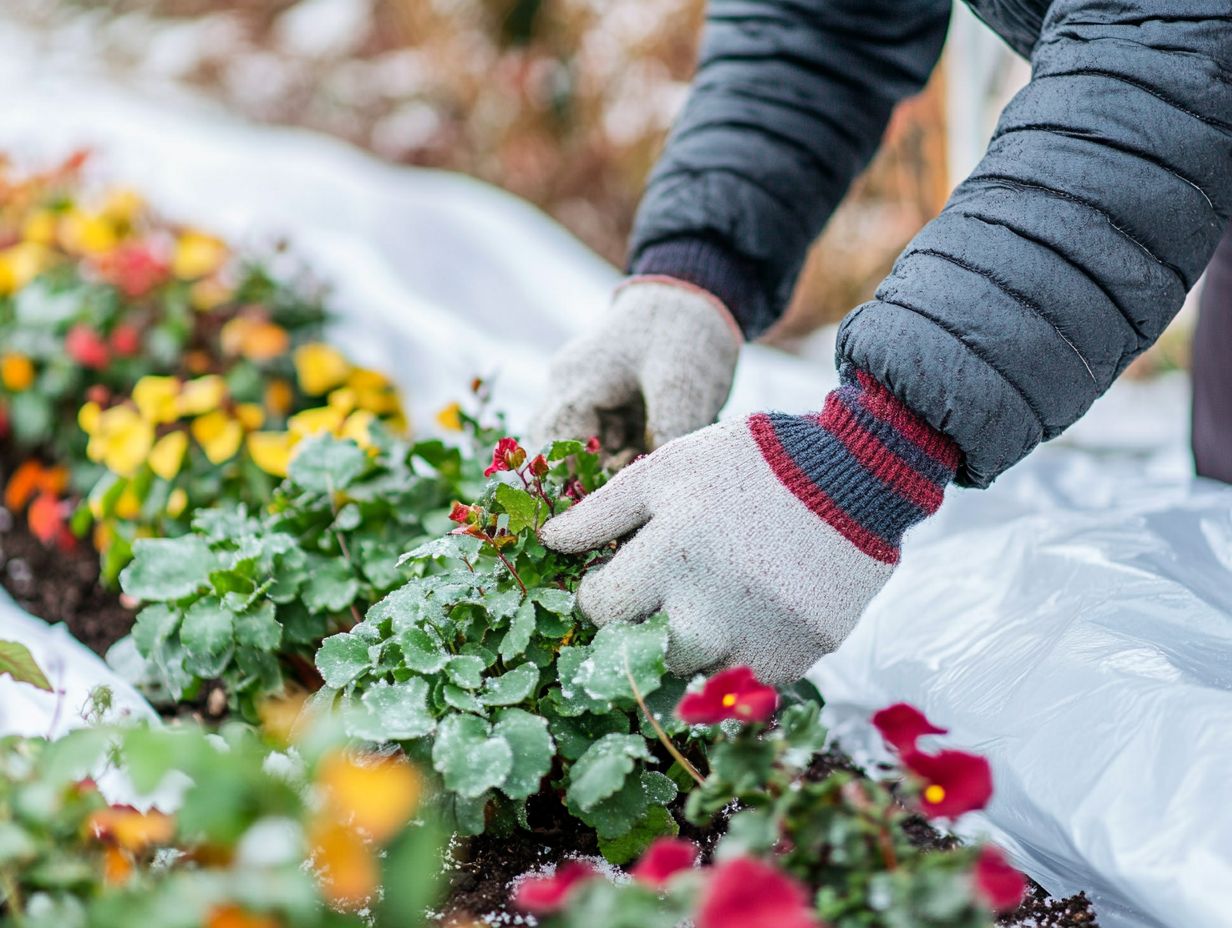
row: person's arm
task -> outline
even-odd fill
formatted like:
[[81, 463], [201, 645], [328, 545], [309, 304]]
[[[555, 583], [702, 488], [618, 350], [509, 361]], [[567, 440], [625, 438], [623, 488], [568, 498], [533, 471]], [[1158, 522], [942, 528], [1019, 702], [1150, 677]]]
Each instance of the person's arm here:
[[1172, 319], [1212, 255], [1232, 211], [1232, 9], [1226, 0], [1177, 0], [1146, 3], [1127, 0], [1057, 0], [1032, 55], [1033, 79], [1006, 108], [985, 158], [954, 194], [944, 212], [911, 243], [875, 296], [846, 319], [839, 334], [838, 358], [869, 372], [932, 426], [953, 439], [964, 453], [958, 483], [983, 487], [1034, 448], [1070, 426]]
[[785, 308], [807, 251], [857, 175], [874, 154], [896, 102], [922, 89], [941, 52], [950, 14], [949, 0], [710, 0], [699, 67], [688, 102], [651, 177], [637, 217], [630, 257], [632, 273], [684, 279], [718, 296], [734, 314], [747, 338], [755, 338], [775, 321]]

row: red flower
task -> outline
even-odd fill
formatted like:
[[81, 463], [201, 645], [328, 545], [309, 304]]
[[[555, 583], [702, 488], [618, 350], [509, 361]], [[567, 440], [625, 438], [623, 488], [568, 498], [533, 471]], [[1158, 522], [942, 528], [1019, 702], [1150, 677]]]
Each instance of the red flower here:
[[930, 818], [953, 818], [968, 812], [984, 808], [993, 793], [991, 770], [988, 761], [982, 757], [959, 751], [948, 750], [933, 754], [913, 752], [903, 755], [904, 766], [925, 782], [920, 795], [921, 810]]
[[139, 330], [132, 325], [121, 324], [112, 331], [110, 338], [110, 346], [118, 357], [133, 357], [141, 350], [141, 338]]
[[518, 908], [536, 914], [549, 914], [561, 910], [565, 904], [570, 893], [577, 885], [596, 876], [596, 871], [592, 865], [581, 861], [571, 861], [558, 867], [552, 875], [525, 879], [517, 886], [512, 903]]
[[723, 671], [708, 679], [700, 692], [688, 693], [680, 700], [676, 710], [678, 716], [689, 725], [714, 724], [729, 719], [744, 721], [765, 721], [773, 715], [777, 707], [778, 695], [774, 689], [759, 682], [749, 667], [741, 666]]
[[65, 342], [65, 350], [69, 357], [84, 367], [97, 370], [105, 368], [110, 362], [110, 352], [106, 344], [96, 332], [87, 325], [77, 324], [72, 327], [67, 334]]
[[546, 458], [543, 454], [538, 454], [530, 463], [529, 468], [531, 473], [536, 477], [542, 478], [548, 474], [549, 470], [549, 465]]
[[888, 745], [901, 754], [906, 754], [916, 751], [916, 741], [921, 736], [935, 734], [946, 734], [947, 730], [936, 726], [928, 720], [920, 710], [906, 703], [898, 703], [881, 710], [874, 714], [872, 721]]
[[697, 928], [819, 928], [819, 923], [810, 905], [808, 891], [795, 880], [768, 864], [751, 858], [738, 858], [722, 864], [714, 869], [708, 883], [697, 917]]
[[526, 452], [513, 438], [505, 437], [498, 442], [494, 450], [491, 464], [484, 472], [484, 477], [489, 477], [499, 471], [516, 470], [522, 466], [526, 459]]
[[699, 852], [696, 844], [685, 839], [663, 837], [656, 840], [643, 855], [631, 872], [635, 879], [656, 887], [663, 886], [672, 876], [681, 871], [691, 869], [697, 861]]
[[1026, 880], [1023, 874], [1010, 865], [1001, 851], [989, 844], [981, 848], [973, 873], [976, 891], [995, 912], [1002, 912], [1014, 910], [1021, 904], [1026, 891]]
[[99, 275], [131, 299], [141, 298], [168, 278], [169, 267], [145, 245], [135, 244], [123, 247], [100, 257], [96, 262]]
[[469, 522], [474, 511], [474, 507], [465, 505], [459, 502], [454, 502], [449, 515], [449, 519], [455, 523], [464, 524]]
[[586, 441], [585, 448], [586, 452], [593, 454], [599, 453], [601, 446], [600, 439], [596, 436], [592, 436]]
[[30, 505], [26, 518], [31, 531], [45, 546], [55, 544], [63, 551], [72, 551], [75, 547], [75, 539], [68, 527], [65, 517], [63, 504], [55, 494], [44, 491], [38, 494]]
[[563, 494], [575, 503], [579, 502], [587, 495], [586, 491], [581, 482], [578, 478], [570, 478], [566, 483], [563, 490]]

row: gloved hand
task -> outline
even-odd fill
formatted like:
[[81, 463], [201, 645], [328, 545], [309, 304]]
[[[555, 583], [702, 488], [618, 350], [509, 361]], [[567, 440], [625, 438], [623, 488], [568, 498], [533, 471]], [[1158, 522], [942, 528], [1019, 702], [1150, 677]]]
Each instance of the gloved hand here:
[[713, 422], [729, 393], [743, 337], [731, 315], [717, 298], [690, 284], [659, 277], [632, 278], [618, 290], [610, 310], [596, 328], [564, 345], [552, 362], [546, 401], [530, 428], [531, 444], [537, 446], [554, 439], [598, 437], [610, 453], [629, 450], [644, 452]]
[[541, 535], [544, 545], [575, 554], [632, 534], [610, 562], [587, 575], [578, 589], [579, 608], [597, 625], [642, 619], [661, 610], [668, 614], [670, 633], [669, 668], [679, 674], [743, 663], [769, 684], [783, 685], [801, 678], [822, 655], [837, 648], [896, 566], [903, 531], [937, 510], [960, 459], [952, 441], [930, 428], [866, 373], [847, 371], [844, 386], [830, 394], [820, 415], [759, 414], [740, 421], [719, 424], [679, 439], [631, 465], [601, 489], [544, 525]]

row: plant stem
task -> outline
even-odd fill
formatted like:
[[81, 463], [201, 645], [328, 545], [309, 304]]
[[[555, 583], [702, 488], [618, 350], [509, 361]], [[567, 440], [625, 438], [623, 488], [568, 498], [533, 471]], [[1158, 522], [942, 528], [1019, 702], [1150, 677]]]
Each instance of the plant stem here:
[[625, 660], [625, 673], [636, 701], [664, 747], [700, 787], [704, 785], [705, 779], [675, 745], [657, 720], [650, 711], [637, 685], [628, 665], [628, 658], [626, 653]]
[[24, 908], [19, 885], [13, 875], [8, 870], [0, 871], [0, 887], [4, 890], [6, 906], [13, 918], [14, 924], [20, 926], [25, 924]]
[[527, 595], [528, 591], [526, 586], [515, 569], [512, 564], [503, 553], [490, 536], [485, 533], [482, 538], [490, 545], [497, 556], [507, 569], [522, 591], [523, 595]]

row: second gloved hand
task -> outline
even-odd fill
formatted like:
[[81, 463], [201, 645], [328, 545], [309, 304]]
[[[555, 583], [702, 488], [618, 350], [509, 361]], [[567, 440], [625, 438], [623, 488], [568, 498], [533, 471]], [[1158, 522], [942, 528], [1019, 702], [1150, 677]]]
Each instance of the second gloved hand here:
[[713, 422], [729, 393], [742, 339], [735, 322], [717, 298], [687, 283], [654, 277], [632, 279], [620, 288], [608, 312], [593, 330], [566, 344], [552, 360], [547, 398], [530, 428], [532, 446], [555, 439], [585, 439], [597, 435], [610, 453], [647, 451]]
[[893, 571], [904, 530], [936, 511], [960, 458], [952, 442], [923, 423], [870, 376], [849, 371], [845, 385], [828, 396], [823, 413], [804, 416], [765, 414], [713, 426], [674, 441], [632, 465], [595, 493], [542, 527], [542, 539], [551, 549], [578, 553], [632, 534], [609, 563], [586, 576], [578, 591], [579, 608], [597, 624], [640, 620], [661, 610], [668, 615], [670, 632], [669, 667], [678, 674], [744, 664], [766, 682], [780, 686], [801, 678], [822, 655], [837, 648]]

